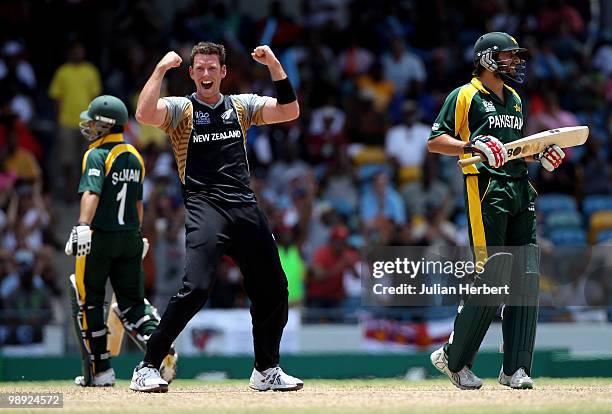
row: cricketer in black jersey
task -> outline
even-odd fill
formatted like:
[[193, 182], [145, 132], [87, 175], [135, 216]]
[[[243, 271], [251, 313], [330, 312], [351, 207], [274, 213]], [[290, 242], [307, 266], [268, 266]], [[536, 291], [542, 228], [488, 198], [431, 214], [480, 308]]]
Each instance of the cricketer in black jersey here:
[[256, 203], [255, 196], [249, 185], [249, 170], [246, 149], [246, 131], [252, 124], [259, 125], [264, 124], [261, 113], [261, 109], [266, 101], [265, 97], [249, 94], [220, 96], [219, 101], [212, 105], [200, 101], [195, 93], [188, 97], [176, 97], [162, 98], [168, 108], [167, 117], [162, 127], [170, 136], [181, 179], [186, 193], [197, 192], [212, 202], [225, 203]]
[[188, 97], [160, 98], [161, 83], [167, 70], [180, 66], [182, 59], [174, 52], [167, 53], [158, 64], [140, 94], [136, 114], [138, 122], [160, 127], [169, 135], [183, 188], [186, 211], [186, 254], [185, 273], [180, 291], [170, 299], [159, 326], [149, 338], [144, 359], [135, 369], [130, 386], [132, 390], [147, 392], [166, 392], [168, 384], [160, 378], [158, 369], [173, 342], [189, 321], [205, 304], [213, 287], [219, 261], [223, 253], [231, 256], [241, 269], [246, 293], [251, 302], [255, 361], [249, 386], [260, 391], [273, 390], [284, 391], [301, 389], [304, 382], [283, 372], [279, 365], [279, 345], [288, 314], [287, 280], [281, 265], [276, 244], [270, 231], [266, 217], [257, 204], [255, 196], [249, 185], [249, 170], [245, 147], [246, 131], [250, 126], [289, 121], [299, 116], [299, 107], [295, 93], [280, 63], [268, 46], [258, 46], [251, 54], [254, 60], [268, 67], [277, 92], [277, 99], [249, 94], [224, 96], [220, 92], [220, 83], [226, 74], [225, 51], [222, 45], [201, 42], [192, 49], [189, 72], [197, 91]]

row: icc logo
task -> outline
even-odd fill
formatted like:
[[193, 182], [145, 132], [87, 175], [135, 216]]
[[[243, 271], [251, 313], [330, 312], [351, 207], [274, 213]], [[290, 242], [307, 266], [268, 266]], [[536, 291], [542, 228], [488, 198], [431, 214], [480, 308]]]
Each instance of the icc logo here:
[[485, 100], [482, 101], [484, 108], [485, 112], [495, 112], [495, 107], [493, 103]]
[[194, 114], [194, 123], [200, 125], [210, 124], [210, 115], [208, 112], [196, 111]]

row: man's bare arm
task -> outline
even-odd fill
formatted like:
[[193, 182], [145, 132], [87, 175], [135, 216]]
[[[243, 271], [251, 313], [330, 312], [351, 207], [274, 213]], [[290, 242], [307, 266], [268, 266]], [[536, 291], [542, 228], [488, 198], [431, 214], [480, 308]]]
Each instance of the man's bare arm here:
[[447, 155], [455, 156], [459, 156], [464, 154], [464, 147], [469, 143], [464, 141], [459, 140], [447, 134], [443, 134], [428, 141], [428, 151], [432, 153], [437, 153]]
[[99, 202], [99, 195], [95, 193], [89, 191], [85, 191], [82, 196], [80, 206], [80, 213], [78, 223], [84, 223], [90, 226], [94, 216]]
[[504, 145], [496, 138], [492, 136], [479, 136], [475, 137], [469, 142], [459, 140], [447, 134], [443, 134], [427, 142], [428, 144], [428, 150], [431, 152], [454, 156], [461, 156], [467, 152], [472, 153], [478, 153], [487, 164], [495, 168], [499, 168], [507, 162], [508, 152]]
[[139, 123], [155, 126], [159, 126], [163, 124], [167, 113], [167, 108], [164, 102], [160, 99], [161, 85], [166, 72], [170, 69], [180, 66], [182, 59], [176, 52], [170, 51], [164, 56], [156, 66], [152, 74], [143, 88], [139, 96], [136, 111], [136, 118]]
[[[290, 121], [295, 119], [299, 116], [300, 110], [298, 100], [284, 104], [280, 104], [276, 98], [268, 98], [262, 109], [262, 115], [264, 122], [269, 124]], [[281, 81], [288, 78], [281, 64], [272, 51], [267, 45], [256, 47], [252, 54], [253, 59], [262, 64], [266, 65], [270, 72], [271, 78], [273, 82]]]

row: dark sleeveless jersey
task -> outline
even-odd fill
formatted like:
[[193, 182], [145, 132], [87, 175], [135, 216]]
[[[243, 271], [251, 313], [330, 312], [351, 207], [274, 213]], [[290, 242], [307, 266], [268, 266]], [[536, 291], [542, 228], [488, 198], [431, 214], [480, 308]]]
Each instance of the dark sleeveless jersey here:
[[180, 178], [186, 194], [197, 193], [213, 202], [228, 203], [256, 203], [256, 198], [249, 186], [249, 169], [246, 151], [246, 131], [253, 124], [259, 125], [264, 124], [261, 111], [267, 98], [251, 94], [222, 96], [218, 103], [212, 106], [197, 100], [194, 93], [188, 97], [177, 97], [163, 98], [168, 108], [168, 114], [161, 128], [169, 134]]

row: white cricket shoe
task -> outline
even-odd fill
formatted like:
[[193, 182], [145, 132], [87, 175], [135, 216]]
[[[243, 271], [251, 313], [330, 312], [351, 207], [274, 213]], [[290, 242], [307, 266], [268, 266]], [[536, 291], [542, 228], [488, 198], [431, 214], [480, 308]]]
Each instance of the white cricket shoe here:
[[155, 368], [141, 362], [134, 370], [130, 386], [129, 388], [134, 391], [158, 393], [164, 393], [168, 391], [168, 382], [161, 378], [159, 371]]
[[275, 391], [296, 391], [302, 389], [304, 384], [303, 381], [287, 374], [279, 367], [273, 367], [260, 372], [254, 368], [250, 378], [249, 387], [255, 390], [262, 391], [272, 390]]
[[475, 375], [466, 365], [458, 372], [452, 372], [448, 367], [448, 359], [443, 347], [442, 347], [432, 353], [430, 357], [431, 362], [436, 369], [448, 376], [455, 387], [466, 390], [479, 389], [482, 387], [482, 380]]
[[533, 389], [533, 380], [525, 372], [524, 368], [519, 368], [511, 377], [505, 374], [502, 367], [498, 378], [498, 382], [502, 385], [510, 387], [514, 389]]
[[84, 376], [79, 376], [75, 377], [75, 384], [84, 387], [88, 386], [101, 387], [111, 387], [115, 385], [115, 373], [112, 367], [108, 370], [95, 374], [93, 380], [93, 384], [86, 385], [85, 381]]
[[159, 370], [161, 378], [169, 384], [176, 378], [177, 370], [178, 353], [175, 349], [174, 345], [172, 345], [168, 354], [163, 360]]

